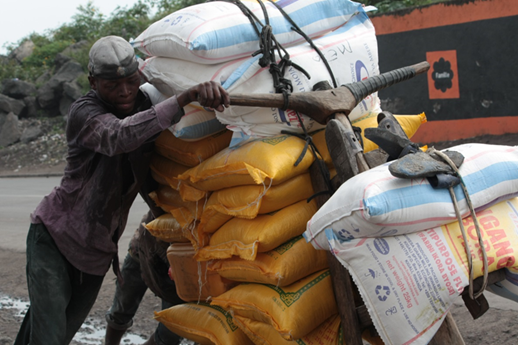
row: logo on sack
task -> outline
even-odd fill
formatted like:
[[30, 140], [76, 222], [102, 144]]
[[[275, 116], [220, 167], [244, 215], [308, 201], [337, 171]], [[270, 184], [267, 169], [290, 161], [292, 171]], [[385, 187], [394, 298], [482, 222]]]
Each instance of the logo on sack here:
[[388, 242], [385, 239], [381, 238], [376, 238], [374, 241], [374, 246], [379, 253], [383, 255], [385, 255], [389, 254], [390, 250]]
[[342, 229], [338, 231], [337, 232], [338, 239], [342, 242], [340, 243], [347, 242], [348, 242], [354, 239], [354, 237], [349, 231], [345, 229]]
[[390, 293], [390, 288], [387, 286], [383, 286], [377, 285], [375, 291], [377, 296], [379, 300], [383, 302], [386, 301], [391, 292]]
[[[362, 61], [358, 60], [357, 60], [355, 64], [355, 68], [356, 76], [357, 81], [362, 81], [368, 78], [369, 78], [369, 73], [365, 65]], [[368, 95], [361, 103], [364, 107], [363, 111], [364, 110], [368, 109], [367, 105], [367, 101], [371, 101], [369, 100], [372, 99], [372, 95]]]

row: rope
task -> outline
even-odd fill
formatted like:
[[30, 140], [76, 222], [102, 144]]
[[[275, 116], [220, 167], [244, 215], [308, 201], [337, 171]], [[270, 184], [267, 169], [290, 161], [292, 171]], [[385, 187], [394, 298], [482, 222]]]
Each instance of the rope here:
[[[276, 93], [282, 93], [284, 96], [283, 110], [287, 110], [289, 103], [289, 95], [293, 90], [293, 86], [290, 79], [284, 77], [287, 68], [291, 66], [304, 74], [310, 80], [310, 74], [300, 66], [292, 62], [289, 54], [275, 38], [272, 27], [271, 27], [267, 10], [264, 4], [261, 0], [257, 0], [261, 7], [265, 20], [265, 24], [262, 24], [260, 20], [254, 15], [252, 11], [239, 0], [226, 0], [233, 3], [240, 8], [244, 15], [248, 17], [258, 37], [259, 41], [260, 49], [252, 54], [252, 56], [262, 55], [258, 62], [262, 68], [269, 66], [269, 71], [272, 76], [274, 88]], [[280, 59], [279, 63], [276, 62], [276, 52]], [[282, 11], [280, 12], [285, 16], [288, 16]], [[277, 9], [281, 9], [274, 3]]]
[[449, 187], [450, 194], [453, 202], [456, 214], [463, 238], [465, 247], [466, 254], [468, 259], [469, 281], [469, 295], [472, 300], [476, 299], [482, 295], [488, 284], [488, 266], [487, 255], [483, 241], [478, 219], [474, 210], [472, 202], [464, 182], [456, 165], [446, 154], [433, 148], [428, 151], [433, 154], [436, 154], [449, 164], [460, 179], [460, 184], [465, 195], [468, 206], [475, 225], [476, 232], [479, 245], [480, 246], [483, 258], [483, 282], [480, 290], [474, 293], [473, 289], [474, 273], [472, 262], [471, 252], [466, 233], [458, 206], [458, 203], [453, 190], [453, 187]]
[[[280, 134], [286, 134], [295, 136], [300, 138], [305, 141], [305, 145], [300, 155], [297, 160], [294, 164], [294, 166], [298, 166], [304, 157], [309, 147], [310, 148], [316, 160], [322, 160], [321, 155], [318, 149], [314, 143], [311, 135], [307, 131], [298, 112], [296, 114], [302, 127], [304, 134], [295, 133], [290, 131], [283, 130]], [[307, 202], [309, 202], [314, 198], [320, 195], [325, 194], [331, 195], [333, 189], [330, 176], [330, 173], [325, 163], [321, 164], [318, 164], [320, 172], [324, 179], [327, 189], [328, 190], [321, 191], [314, 194], [308, 198]]]
[[[305, 69], [290, 60], [290, 56], [286, 49], [277, 41], [273, 32], [266, 7], [261, 0], [257, 0], [262, 10], [265, 20], [264, 26], [259, 19], [239, 0], [225, 0], [233, 3], [240, 8], [244, 15], [248, 17], [259, 38], [260, 49], [252, 54], [252, 56], [262, 55], [258, 62], [260, 66], [264, 68], [269, 65], [269, 71], [272, 76], [274, 87], [276, 93], [282, 93], [284, 97], [284, 101], [282, 110], [287, 110], [289, 106], [289, 97], [293, 90], [293, 86], [291, 80], [284, 77], [286, 71], [290, 66], [303, 73], [309, 80], [311, 77]], [[318, 54], [325, 65], [336, 88], [338, 86], [331, 68], [324, 55], [313, 42], [278, 4], [271, 0], [269, 0], [292, 26], [292, 30], [302, 36]], [[307, 151], [309, 146], [316, 158], [318, 150], [312, 141], [312, 137], [308, 134], [301, 117], [297, 111], [296, 113], [299, 123], [304, 132], [304, 138], [300, 135], [286, 131], [280, 131], [285, 134], [295, 135], [305, 140], [306, 144], [301, 154], [294, 165], [297, 166], [301, 162]], [[332, 191], [329, 171], [326, 168], [324, 172], [321, 164], [319, 164], [321, 172], [325, 179], [329, 194]], [[280, 59], [278, 63], [276, 61], [276, 52]], [[258, 27], [263, 27], [260, 31]], [[308, 202], [314, 197], [313, 195]]]
[[335, 78], [331, 68], [327, 60], [321, 51], [316, 46], [311, 38], [305, 34], [302, 30], [280, 6], [272, 0], [268, 1], [273, 4], [283, 15], [288, 22], [292, 25], [292, 30], [296, 32], [304, 38], [317, 53], [326, 67], [329, 73], [335, 89], [338, 85]]

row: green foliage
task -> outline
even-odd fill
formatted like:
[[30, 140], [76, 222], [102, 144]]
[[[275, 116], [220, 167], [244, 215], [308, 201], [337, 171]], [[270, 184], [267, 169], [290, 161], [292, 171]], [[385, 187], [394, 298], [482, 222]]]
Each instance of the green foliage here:
[[81, 5], [77, 8], [78, 13], [72, 17], [73, 21], [69, 24], [65, 24], [52, 32], [51, 39], [59, 41], [70, 40], [76, 42], [94, 37], [98, 37], [105, 21], [104, 15], [89, 1], [85, 7]]
[[34, 51], [31, 55], [24, 59], [23, 66], [30, 68], [48, 67], [50, 68], [54, 66], [54, 59], [57, 54], [73, 43], [72, 41], [66, 40], [62, 40], [58, 41], [51, 41], [45, 44], [41, 45], [35, 45]]
[[0, 80], [17, 78], [23, 80], [30, 81], [34, 81], [49, 68], [41, 66], [39, 67], [32, 66], [28, 67], [20, 64], [12, 60], [0, 65]]
[[156, 9], [156, 14], [153, 18], [153, 22], [175, 11], [183, 8], [201, 3], [206, 2], [205, 0], [146, 0], [152, 8]]

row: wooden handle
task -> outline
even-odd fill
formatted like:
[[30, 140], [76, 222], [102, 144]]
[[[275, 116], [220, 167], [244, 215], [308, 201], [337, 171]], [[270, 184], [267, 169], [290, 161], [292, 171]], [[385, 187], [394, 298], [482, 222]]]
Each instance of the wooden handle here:
[[428, 62], [425, 61], [420, 63], [390, 71], [379, 75], [373, 76], [364, 80], [346, 85], [343, 85], [351, 91], [358, 104], [369, 95], [373, 93], [395, 84], [409, 79], [428, 70], [430, 66]]
[[424, 61], [414, 65], [411, 65], [410, 68], [412, 68], [416, 71], [416, 75], [418, 75], [424, 73], [428, 71], [430, 67], [430, 64], [426, 61]]
[[340, 112], [348, 115], [354, 108], [359, 103], [366, 97], [371, 94], [394, 84], [411, 78], [428, 70], [430, 66], [428, 62], [425, 61], [420, 63], [398, 69], [379, 75], [368, 78], [365, 80], [349, 84], [334, 89], [322, 91], [314, 91], [290, 94], [286, 100], [284, 94], [230, 94], [230, 105], [290, 109], [297, 111], [310, 117], [322, 124], [326, 123], [329, 116]]

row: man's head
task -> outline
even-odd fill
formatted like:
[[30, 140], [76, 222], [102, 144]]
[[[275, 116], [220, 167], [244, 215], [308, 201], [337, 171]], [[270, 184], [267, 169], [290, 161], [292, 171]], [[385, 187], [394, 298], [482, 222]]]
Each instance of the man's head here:
[[127, 41], [120, 37], [116, 36], [108, 36], [100, 39], [90, 48], [88, 69], [89, 71], [89, 80], [91, 88], [97, 91], [98, 95], [106, 102], [114, 107], [119, 114], [126, 115], [130, 114], [133, 110], [141, 79], [138, 70], [138, 63], [133, 48]]

